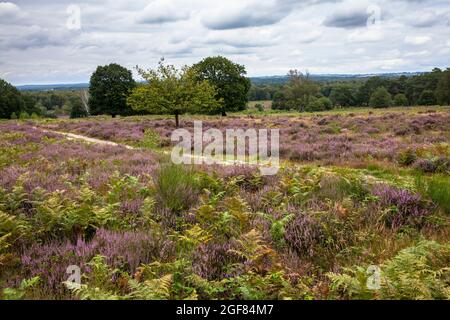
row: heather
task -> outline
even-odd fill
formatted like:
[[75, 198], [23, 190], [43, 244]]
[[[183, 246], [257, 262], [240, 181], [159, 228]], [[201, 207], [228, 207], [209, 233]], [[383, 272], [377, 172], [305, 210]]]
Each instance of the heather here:
[[[233, 114], [226, 118], [204, 117], [204, 129], [236, 127], [252, 128], [277, 127], [281, 129], [282, 167], [276, 176], [262, 177], [257, 168], [242, 166], [184, 166], [170, 164], [163, 151], [168, 150], [174, 122], [163, 117], [97, 118], [71, 120], [7, 121], [0, 124], [0, 298], [9, 299], [360, 299], [448, 299], [449, 235], [448, 112], [422, 113], [411, 111], [377, 111], [371, 114], [360, 112], [353, 114], [328, 112], [299, 117], [284, 114], [261, 117]], [[49, 130], [76, 133], [134, 146], [130, 149], [120, 145], [103, 145], [68, 139]], [[380, 288], [374, 291], [367, 288], [370, 266], [378, 266], [382, 273]], [[68, 282], [67, 268], [73, 265], [81, 268], [81, 286]], [[182, 125], [192, 131], [192, 119], [182, 118]]]

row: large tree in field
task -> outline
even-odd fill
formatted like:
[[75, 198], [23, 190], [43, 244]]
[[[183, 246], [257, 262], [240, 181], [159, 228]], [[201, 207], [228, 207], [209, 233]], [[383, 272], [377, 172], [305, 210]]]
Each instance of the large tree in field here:
[[184, 67], [180, 71], [171, 65], [165, 65], [161, 59], [157, 69], [145, 71], [139, 68], [139, 74], [145, 79], [147, 83], [135, 88], [128, 99], [128, 103], [135, 111], [144, 111], [153, 114], [170, 114], [175, 116], [176, 127], [179, 127], [179, 116], [186, 113], [210, 113], [219, 110], [222, 106], [222, 100], [216, 100], [216, 88], [207, 81], [198, 81], [198, 76], [193, 68]]
[[0, 79], [0, 118], [7, 119], [11, 119], [11, 114], [16, 113], [14, 114], [19, 115], [23, 108], [23, 100], [21, 94], [15, 87], [4, 80]]
[[439, 104], [442, 105], [450, 105], [450, 69], [449, 67], [446, 71], [442, 72], [442, 74], [437, 86], [436, 92], [436, 96]]
[[193, 67], [196, 71], [200, 81], [208, 80], [213, 85], [217, 88], [217, 93], [216, 97], [218, 100], [223, 99], [223, 106], [221, 110], [222, 115], [225, 116], [227, 112], [245, 110], [247, 107], [248, 99], [248, 95], [251, 85], [250, 81], [246, 76], [246, 71], [244, 66], [237, 64], [222, 56], [218, 56], [216, 57], [209, 57], [194, 65]]
[[301, 112], [305, 111], [305, 110], [310, 103], [313, 97], [317, 95], [319, 90], [319, 86], [313, 81], [308, 73], [304, 74], [296, 70], [290, 70], [289, 75], [289, 81], [284, 90], [284, 94], [287, 103], [290, 109], [295, 109]]
[[117, 64], [111, 64], [106, 66], [99, 66], [91, 77], [90, 82], [89, 95], [90, 93], [89, 104], [90, 114], [94, 115], [107, 114], [113, 116], [120, 115], [127, 116], [132, 114], [133, 110], [126, 103], [127, 98], [136, 85], [133, 79], [131, 71]]

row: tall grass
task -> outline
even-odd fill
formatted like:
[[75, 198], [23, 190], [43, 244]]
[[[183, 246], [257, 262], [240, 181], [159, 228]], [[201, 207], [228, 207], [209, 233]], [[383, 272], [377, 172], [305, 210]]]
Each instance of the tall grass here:
[[179, 165], [169, 164], [161, 166], [156, 172], [154, 179], [156, 196], [156, 199], [161, 206], [170, 210], [174, 213], [179, 213], [190, 208], [197, 200], [200, 189], [197, 177], [193, 169]]

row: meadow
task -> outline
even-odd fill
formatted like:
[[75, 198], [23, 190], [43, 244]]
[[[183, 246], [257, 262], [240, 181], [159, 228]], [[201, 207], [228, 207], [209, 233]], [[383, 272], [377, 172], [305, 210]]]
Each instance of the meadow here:
[[[0, 297], [6, 299], [363, 299], [450, 299], [450, 253], [449, 234], [450, 194], [450, 109], [446, 107], [412, 107], [376, 110], [363, 108], [304, 114], [281, 112], [251, 112], [231, 113], [228, 117], [208, 116], [182, 116], [182, 128], [192, 130], [194, 120], [202, 120], [204, 128], [279, 128], [280, 132], [282, 168], [276, 176], [262, 177], [256, 168], [241, 166], [175, 166], [164, 152], [171, 149], [170, 135], [175, 128], [173, 118], [164, 116], [147, 116], [115, 118], [8, 120], [0, 123]], [[68, 132], [119, 143], [116, 147], [68, 139], [54, 132]], [[68, 282], [68, 266], [79, 266], [82, 272], [81, 287]], [[377, 288], [368, 286], [378, 276]]]

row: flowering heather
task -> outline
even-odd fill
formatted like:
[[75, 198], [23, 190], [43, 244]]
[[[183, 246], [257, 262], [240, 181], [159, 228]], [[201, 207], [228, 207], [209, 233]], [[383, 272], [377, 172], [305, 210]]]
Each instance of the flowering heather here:
[[[383, 115], [361, 115], [350, 117], [335, 115], [291, 117], [284, 116], [262, 117], [229, 116], [225, 119], [219, 118], [207, 118], [203, 120], [203, 131], [213, 128], [221, 130], [237, 128], [244, 129], [254, 128], [259, 129], [276, 128], [280, 129], [281, 155], [283, 159], [299, 162], [323, 162], [327, 164], [338, 164], [358, 160], [364, 160], [369, 157], [378, 160], [395, 161], [399, 153], [415, 144], [418, 148], [430, 143], [444, 142], [450, 140], [450, 112], [443, 112], [429, 115], [425, 114], [388, 113]], [[173, 121], [159, 118], [147, 118], [143, 117], [119, 120], [103, 119], [85, 120], [73, 122], [62, 121], [48, 127], [55, 130], [71, 132], [87, 135], [93, 137], [139, 146], [146, 130], [151, 130], [159, 134], [162, 139], [162, 146], [169, 142], [171, 134], [175, 127]], [[183, 120], [182, 127], [192, 132], [194, 124], [192, 120]]]
[[192, 266], [195, 273], [205, 279], [212, 280], [219, 280], [228, 277], [226, 273], [230, 267], [231, 264], [236, 263], [240, 261], [239, 257], [235, 254], [230, 252], [231, 249], [237, 249], [232, 244], [228, 243], [223, 244], [219, 243], [208, 243], [206, 244], [201, 244], [194, 253]]
[[173, 254], [170, 242], [165, 242], [154, 235], [142, 231], [136, 232], [117, 232], [101, 229], [96, 232], [94, 238], [90, 241], [79, 239], [74, 243], [67, 241], [62, 243], [57, 241], [47, 244], [35, 244], [25, 249], [21, 257], [21, 264], [26, 277], [31, 277], [40, 276], [48, 291], [53, 293], [63, 291], [63, 287], [62, 282], [66, 281], [68, 276], [66, 272], [67, 267], [71, 265], [77, 265], [85, 272], [89, 272], [89, 268], [86, 264], [96, 255], [101, 255], [106, 257], [106, 261], [111, 267], [120, 268], [133, 274], [142, 263], [150, 263], [155, 260], [164, 259]]
[[406, 225], [413, 225], [422, 223], [424, 218], [430, 214], [429, 206], [425, 204], [422, 198], [419, 194], [414, 194], [407, 190], [395, 188], [385, 184], [374, 186], [373, 194], [379, 198], [380, 206], [390, 209], [385, 218], [386, 223], [394, 228]]
[[286, 228], [285, 236], [285, 240], [289, 247], [299, 254], [301, 255], [312, 256], [315, 254], [315, 248], [323, 239], [323, 232], [321, 227], [317, 221], [308, 215], [304, 213], [299, 212], [289, 224]]

